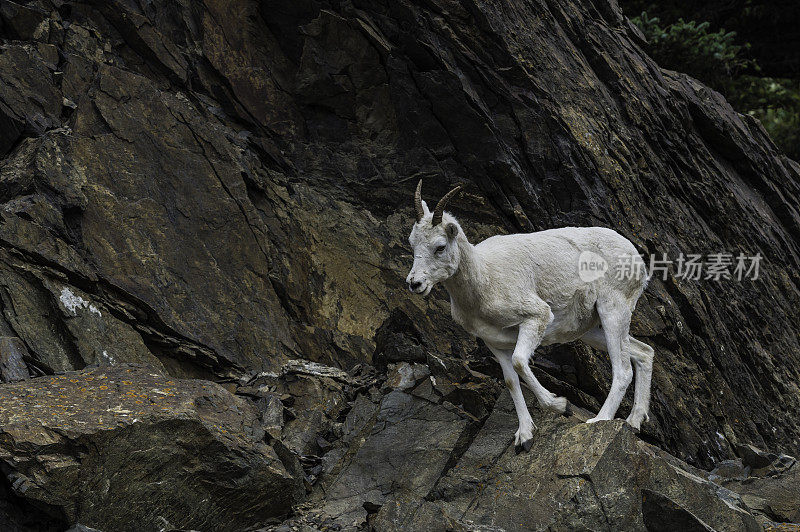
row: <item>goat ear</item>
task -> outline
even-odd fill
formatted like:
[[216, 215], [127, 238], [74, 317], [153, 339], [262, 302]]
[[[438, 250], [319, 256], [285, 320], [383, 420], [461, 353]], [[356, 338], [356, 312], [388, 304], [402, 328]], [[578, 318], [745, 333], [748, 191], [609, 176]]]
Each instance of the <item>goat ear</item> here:
[[445, 225], [445, 232], [448, 239], [452, 240], [457, 236], [458, 232], [457, 226], [454, 223], [450, 222]]
[[425, 200], [421, 200], [421, 204], [423, 209], [423, 212], [425, 216], [431, 213], [430, 212], [430, 211]]

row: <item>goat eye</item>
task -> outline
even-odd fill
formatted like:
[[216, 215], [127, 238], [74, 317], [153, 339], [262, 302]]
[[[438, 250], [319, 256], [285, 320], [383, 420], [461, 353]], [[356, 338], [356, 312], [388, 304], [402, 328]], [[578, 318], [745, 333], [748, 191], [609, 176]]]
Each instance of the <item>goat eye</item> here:
[[438, 246], [435, 251], [436, 254], [440, 254], [444, 252], [446, 248], [445, 244], [440, 246]]

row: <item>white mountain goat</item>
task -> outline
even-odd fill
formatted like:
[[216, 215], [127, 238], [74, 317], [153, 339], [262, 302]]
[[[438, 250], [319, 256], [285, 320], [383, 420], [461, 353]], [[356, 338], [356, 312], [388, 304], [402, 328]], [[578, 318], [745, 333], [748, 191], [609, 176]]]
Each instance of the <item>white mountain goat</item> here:
[[[587, 422], [613, 419], [633, 376], [631, 360], [636, 367], [635, 399], [627, 422], [636, 429], [647, 419], [654, 350], [629, 334], [631, 315], [647, 283], [644, 263], [632, 243], [611, 229], [595, 227], [582, 228], [570, 227], [532, 233], [494, 236], [472, 246], [456, 219], [443, 209], [461, 187], [456, 187], [443, 197], [431, 213], [421, 197], [421, 180], [414, 195], [417, 219], [409, 238], [414, 254], [414, 264], [406, 280], [411, 291], [426, 296], [439, 281], [450, 295], [452, 317], [467, 331], [483, 340], [499, 362], [519, 419], [514, 445], [530, 450], [534, 426], [520, 387], [520, 377], [533, 392], [542, 406], [559, 413], [566, 412], [567, 400], [551, 393], [540, 384], [529, 367], [529, 361], [537, 346], [581, 340], [591, 346], [608, 352], [612, 364], [613, 378], [610, 392], [598, 415]], [[581, 264], [597, 264], [598, 271], [581, 271]]]

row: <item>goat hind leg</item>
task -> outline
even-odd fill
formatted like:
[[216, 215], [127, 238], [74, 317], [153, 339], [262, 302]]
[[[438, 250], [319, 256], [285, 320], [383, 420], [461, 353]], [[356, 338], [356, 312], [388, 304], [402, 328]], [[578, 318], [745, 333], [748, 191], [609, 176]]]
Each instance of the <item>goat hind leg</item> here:
[[654, 351], [652, 347], [630, 336], [631, 358], [635, 366], [635, 386], [634, 403], [631, 412], [626, 420], [630, 425], [636, 429], [640, 429], [641, 423], [649, 418], [648, 414], [649, 406]]
[[607, 350], [612, 366], [612, 383], [610, 391], [598, 415], [586, 422], [591, 423], [598, 421], [613, 419], [628, 387], [633, 379], [633, 370], [631, 365], [629, 329], [631, 316], [631, 312], [627, 305], [615, 299], [605, 300], [598, 300], [597, 307], [606, 341]]
[[[634, 405], [626, 421], [637, 430], [641, 428], [641, 423], [648, 419], [649, 402], [651, 385], [652, 368], [654, 353], [653, 348], [629, 335], [630, 352], [631, 360], [635, 368], [635, 384]], [[598, 327], [587, 332], [580, 340], [597, 349], [607, 352], [608, 348], [604, 331]]]

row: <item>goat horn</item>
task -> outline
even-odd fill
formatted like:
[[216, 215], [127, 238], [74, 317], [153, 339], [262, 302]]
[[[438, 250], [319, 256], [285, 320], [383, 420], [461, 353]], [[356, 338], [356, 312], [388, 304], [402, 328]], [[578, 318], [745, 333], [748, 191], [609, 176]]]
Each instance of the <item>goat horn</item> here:
[[435, 226], [441, 223], [444, 210], [451, 198], [462, 190], [462, 186], [458, 185], [444, 196], [441, 199], [437, 204], [433, 216], [432, 225]]
[[415, 194], [415, 208], [418, 222], [422, 220], [425, 214], [422, 202], [421, 193], [422, 181], [421, 179], [418, 183]]

